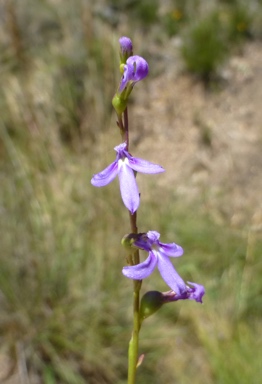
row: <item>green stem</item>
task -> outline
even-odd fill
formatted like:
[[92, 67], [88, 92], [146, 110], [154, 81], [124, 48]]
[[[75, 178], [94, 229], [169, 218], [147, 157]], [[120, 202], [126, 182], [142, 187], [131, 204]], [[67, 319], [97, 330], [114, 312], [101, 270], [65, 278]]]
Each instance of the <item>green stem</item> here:
[[140, 299], [139, 296], [141, 284], [141, 281], [134, 280], [133, 304], [133, 330], [131, 339], [129, 343], [128, 356], [128, 384], [135, 384], [137, 366], [138, 358], [139, 336], [140, 325], [139, 312]]
[[[142, 281], [138, 280], [134, 280], [133, 283], [133, 329], [131, 338], [129, 343], [128, 354], [128, 384], [135, 384], [137, 367], [138, 360], [139, 338], [139, 333], [141, 325], [140, 320], [139, 314], [140, 308], [140, 292]], [[122, 138], [125, 142], [127, 146], [127, 152], [129, 149], [129, 137], [128, 116], [128, 112], [127, 107], [123, 114], [123, 120], [122, 115], [118, 117], [118, 124]], [[129, 212], [131, 230], [131, 234], [132, 233], [138, 234], [137, 223], [137, 215], [136, 211], [133, 215]], [[132, 260], [132, 265], [140, 264], [139, 250], [136, 250], [134, 254], [130, 255], [130, 260]]]
[[122, 114], [118, 115], [118, 119], [117, 124], [120, 129], [120, 132], [123, 142], [125, 142], [127, 146], [126, 148], [128, 152], [129, 146], [129, 137], [128, 120], [128, 111], [127, 106], [123, 114], [124, 120], [124, 122], [123, 123]]
[[129, 149], [129, 135], [128, 118], [128, 109], [126, 108], [124, 112], [124, 119], [125, 135], [125, 139], [127, 147], [127, 152]]
[[[142, 281], [138, 280], [134, 280], [133, 283], [133, 328], [132, 335], [131, 339], [129, 343], [128, 356], [128, 384], [135, 384], [136, 373], [137, 367], [138, 358], [139, 336], [139, 332], [141, 324], [140, 323], [139, 313], [140, 307], [140, 292]], [[136, 212], [132, 215], [130, 212], [130, 221], [131, 229], [132, 233], [138, 233], [136, 222], [137, 216]], [[140, 263], [139, 249], [133, 254], [133, 261], [134, 265]]]

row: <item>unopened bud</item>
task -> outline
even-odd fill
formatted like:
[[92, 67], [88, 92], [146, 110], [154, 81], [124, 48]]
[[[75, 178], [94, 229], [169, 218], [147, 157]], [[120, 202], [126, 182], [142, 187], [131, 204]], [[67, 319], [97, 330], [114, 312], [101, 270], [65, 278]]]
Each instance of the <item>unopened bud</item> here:
[[127, 37], [124, 36], [119, 39], [120, 47], [120, 62], [124, 64], [125, 64], [127, 59], [131, 56], [133, 55], [133, 47], [131, 39]]
[[163, 295], [161, 292], [157, 291], [149, 291], [143, 296], [141, 300], [140, 311], [140, 317], [141, 321], [152, 315], [159, 310], [164, 303], [165, 302], [163, 299]]
[[127, 99], [123, 99], [125, 98], [121, 97], [121, 94], [117, 94], [113, 97], [112, 102], [112, 104], [118, 116], [121, 116], [122, 114], [125, 110], [127, 106]]

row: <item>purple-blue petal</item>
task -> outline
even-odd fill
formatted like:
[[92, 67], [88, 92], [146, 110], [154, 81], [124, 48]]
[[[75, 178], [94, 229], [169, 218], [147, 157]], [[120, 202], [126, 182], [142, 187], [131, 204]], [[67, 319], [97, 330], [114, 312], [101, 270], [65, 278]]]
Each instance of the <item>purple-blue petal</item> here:
[[[158, 268], [161, 275], [163, 279], [167, 284], [175, 293], [179, 295], [184, 293], [187, 289], [185, 282], [183, 280], [176, 271], [169, 259], [158, 252]], [[152, 252], [156, 252], [158, 251], [154, 251]]]
[[121, 93], [123, 90], [126, 86], [128, 82], [129, 81], [131, 80], [130, 69], [126, 64], [124, 67], [124, 71], [120, 85], [119, 89]]
[[130, 80], [132, 80], [136, 82], [141, 80], [145, 78], [148, 74], [149, 70], [148, 64], [145, 59], [137, 55], [133, 56], [130, 56], [127, 60], [127, 62], [126, 62], [130, 69], [129, 68], [130, 73], [132, 68], [132, 77], [130, 74]]
[[127, 266], [123, 267], [122, 272], [125, 276], [131, 279], [136, 280], [142, 280], [147, 277], [152, 273], [155, 268], [157, 263], [157, 259], [154, 254], [150, 251], [148, 258], [143, 262], [139, 264], [132, 266]]
[[110, 183], [116, 176], [118, 172], [118, 163], [115, 161], [107, 167], [102, 171], [99, 173], [94, 175], [91, 180], [91, 184], [94, 186], [98, 187], [102, 187]]
[[183, 248], [180, 246], [174, 243], [171, 243], [167, 244], [159, 242], [160, 249], [159, 250], [160, 253], [166, 255], [164, 256], [173, 257], [178, 257], [183, 255]]
[[135, 178], [134, 171], [127, 165], [125, 161], [119, 160], [118, 172], [120, 187], [120, 191], [123, 201], [125, 205], [132, 214], [137, 210], [140, 201], [138, 188], [137, 185]]
[[160, 173], [165, 171], [165, 169], [159, 165], [158, 165], [142, 159], [133, 157], [129, 155], [128, 157], [128, 161], [131, 168], [136, 171], [138, 172], [150, 174], [155, 174]]
[[202, 297], [203, 297], [205, 293], [205, 289], [204, 286], [201, 285], [196, 283], [190, 282], [186, 282], [189, 284], [194, 287], [189, 289], [189, 296], [188, 298], [196, 301], [202, 303]]
[[135, 83], [143, 79], [147, 76], [149, 70], [148, 68], [148, 64], [145, 59], [141, 57], [136, 55], [137, 56], [131, 56], [128, 58], [124, 67], [124, 72], [123, 74], [121, 83], [119, 89], [121, 93], [126, 86], [129, 81]]
[[126, 143], [122, 143], [114, 147], [114, 149], [121, 157], [124, 153], [126, 156], [126, 153], [129, 153], [125, 150], [127, 145]]
[[154, 244], [158, 243], [159, 237], [160, 239], [160, 234], [156, 231], [148, 231], [147, 234], [148, 239], [150, 240], [152, 244]]

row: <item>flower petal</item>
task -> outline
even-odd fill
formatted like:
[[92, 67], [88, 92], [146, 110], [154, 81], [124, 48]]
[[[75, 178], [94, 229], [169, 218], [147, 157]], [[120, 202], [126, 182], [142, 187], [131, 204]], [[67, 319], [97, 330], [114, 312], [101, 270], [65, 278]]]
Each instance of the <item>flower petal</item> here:
[[141, 80], [145, 78], [147, 76], [149, 69], [148, 64], [145, 59], [137, 55], [136, 55], [128, 57], [127, 62], [126, 62], [129, 68], [130, 74], [130, 80], [132, 80], [136, 82]]
[[128, 58], [124, 67], [124, 71], [119, 89], [121, 93], [126, 86], [129, 81], [135, 83], [141, 80], [147, 76], [149, 70], [147, 61], [146, 60], [139, 56], [135, 55], [136, 56], [131, 56]]
[[135, 158], [129, 155], [128, 158], [128, 162], [131, 168], [136, 171], [138, 172], [150, 174], [154, 174], [161, 173], [165, 171], [165, 169], [159, 165], [155, 164], [145, 160], [139, 158]]
[[[183, 280], [176, 271], [169, 259], [158, 252], [158, 268], [161, 275], [164, 280], [167, 284], [175, 293], [179, 295], [185, 292], [186, 292], [187, 288], [185, 283]], [[157, 251], [152, 251], [155, 252]]]
[[130, 79], [130, 69], [126, 64], [124, 67], [124, 71], [121, 82], [119, 87], [119, 91], [122, 92], [124, 88], [125, 88], [127, 84]]
[[190, 284], [190, 285], [194, 287], [192, 288], [190, 288], [189, 292], [190, 290], [189, 296], [188, 298], [196, 301], [202, 303], [202, 297], [203, 297], [205, 293], [205, 289], [204, 286], [201, 285], [196, 283], [188, 282], [186, 283]]
[[157, 243], [158, 243], [159, 237], [160, 239], [160, 234], [156, 231], [148, 231], [147, 234], [148, 239], [150, 240], [152, 244], [150, 245]]
[[118, 165], [116, 161], [114, 161], [114, 162], [104, 169], [104, 170], [97, 174], [95, 174], [91, 180], [91, 184], [94, 186], [98, 187], [102, 187], [110, 183], [116, 176], [118, 172]]
[[154, 270], [157, 263], [157, 259], [153, 253], [154, 252], [150, 252], [148, 258], [143, 262], [139, 264], [132, 266], [127, 266], [123, 267], [122, 272], [125, 276], [134, 280], [141, 280], [148, 277], [153, 271]]
[[163, 255], [170, 257], [178, 257], [183, 255], [183, 248], [180, 246], [174, 243], [171, 243], [167, 244], [159, 242], [159, 246], [160, 246], [159, 252]]
[[135, 176], [133, 170], [127, 165], [126, 160], [122, 161], [124, 160], [119, 160], [118, 165], [119, 170], [118, 171], [119, 180], [120, 186], [120, 190], [123, 201], [125, 205], [132, 214], [137, 210], [140, 201], [138, 188], [136, 183]]
[[114, 149], [120, 157], [121, 158], [122, 156], [126, 156], [126, 153], [129, 153], [125, 150], [127, 145], [124, 141], [124, 143], [122, 143], [114, 147]]

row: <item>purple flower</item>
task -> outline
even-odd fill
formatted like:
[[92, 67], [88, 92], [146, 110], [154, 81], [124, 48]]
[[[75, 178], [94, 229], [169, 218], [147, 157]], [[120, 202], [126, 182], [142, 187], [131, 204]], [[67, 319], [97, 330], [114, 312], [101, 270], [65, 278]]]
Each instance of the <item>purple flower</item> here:
[[135, 177], [134, 171], [144, 173], [151, 174], [155, 174], [160, 173], [166, 171], [160, 166], [152, 163], [132, 156], [130, 154], [126, 149], [126, 143], [122, 143], [114, 148], [117, 153], [116, 160], [101, 172], [97, 174], [95, 174], [91, 180], [92, 185], [99, 187], [104, 186], [108, 184], [118, 175], [119, 179], [121, 196], [123, 201], [125, 205], [132, 214], [136, 211], [139, 205], [140, 198], [138, 189]]
[[166, 303], [174, 301], [189, 299], [198, 302], [202, 303], [202, 297], [204, 296], [205, 292], [205, 288], [201, 285], [196, 283], [188, 282], [187, 283], [193, 287], [191, 287], [187, 285], [187, 291], [179, 295], [176, 292], [172, 291], [164, 292], [163, 295], [163, 302]]
[[149, 276], [157, 266], [162, 277], [169, 287], [175, 292], [180, 295], [186, 292], [187, 288], [185, 283], [175, 270], [169, 258], [170, 257], [180, 257], [183, 253], [183, 248], [174, 243], [167, 244], [159, 242], [160, 234], [155, 231], [148, 231], [145, 238], [143, 234], [140, 240], [134, 242], [134, 245], [149, 252], [148, 258], [143, 262], [137, 265], [123, 267], [122, 273], [127, 277], [136, 280], [141, 280]]
[[143, 262], [137, 265], [123, 267], [122, 273], [127, 277], [136, 280], [141, 280], [149, 276], [157, 266], [162, 277], [167, 284], [172, 290], [172, 295], [168, 295], [169, 301], [173, 301], [181, 299], [193, 299], [199, 302], [202, 302], [202, 297], [205, 291], [203, 286], [193, 283], [188, 283], [193, 286], [193, 288], [189, 288], [173, 267], [173, 265], [169, 259], [169, 257], [180, 257], [183, 253], [183, 248], [174, 243], [166, 244], [159, 241], [160, 235], [157, 231], [150, 231], [146, 234], [142, 234], [134, 241], [133, 245], [146, 251], [149, 252], [148, 258]]
[[187, 290], [183, 294], [179, 295], [175, 292], [171, 290], [166, 292], [153, 291], [149, 291], [144, 294], [141, 300], [140, 313], [140, 318], [142, 321], [156, 312], [161, 308], [163, 304], [169, 303], [175, 301], [189, 299], [194, 300], [197, 302], [202, 303], [202, 298], [205, 293], [205, 290], [203, 286], [198, 284], [188, 282], [188, 284], [192, 285], [193, 287], [186, 286]]
[[147, 61], [141, 57], [136, 55], [137, 56], [131, 56], [126, 60], [126, 64], [124, 66], [124, 71], [119, 89], [121, 93], [128, 84], [129, 84], [133, 87], [135, 83], [143, 79], [147, 76], [149, 70]]

